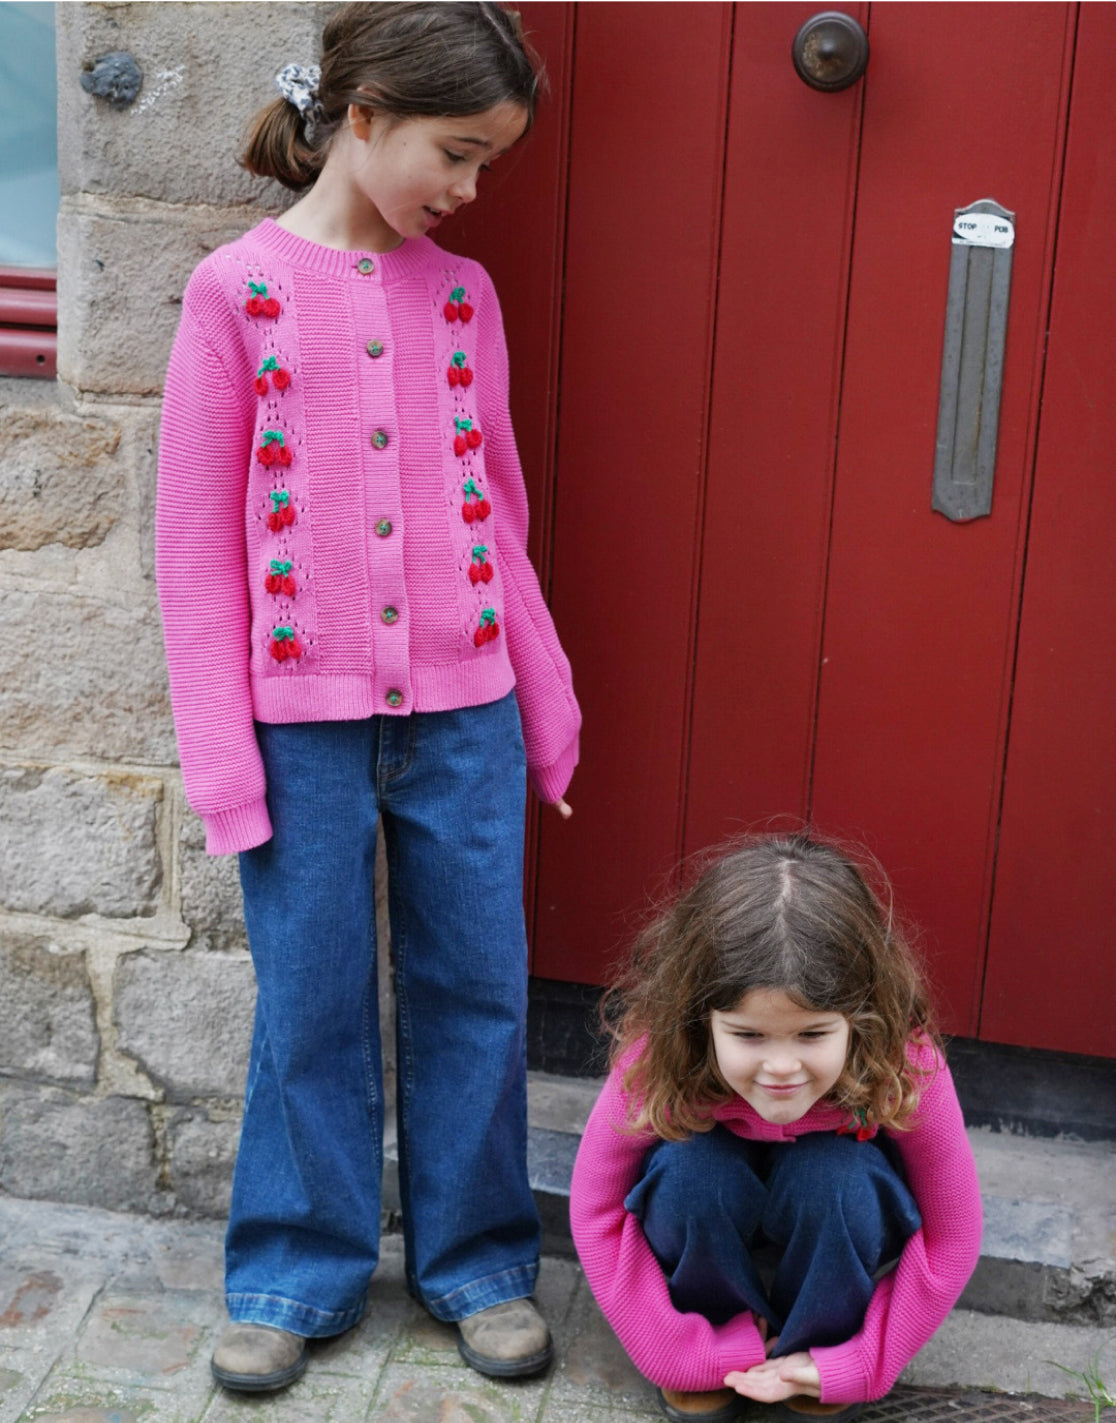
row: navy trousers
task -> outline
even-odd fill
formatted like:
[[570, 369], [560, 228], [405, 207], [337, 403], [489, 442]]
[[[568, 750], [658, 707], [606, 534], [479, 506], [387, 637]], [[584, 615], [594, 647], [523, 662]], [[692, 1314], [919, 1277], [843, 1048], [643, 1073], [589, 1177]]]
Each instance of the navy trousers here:
[[[720, 1125], [681, 1142], [659, 1142], [647, 1153], [641, 1178], [625, 1200], [625, 1207], [639, 1219], [651, 1249], [664, 1272], [675, 1308], [722, 1323], [747, 1309], [770, 1322], [770, 1335], [779, 1335], [775, 1355], [846, 1341], [860, 1328], [879, 1272], [899, 1256], [903, 1243], [921, 1224], [919, 1211], [896, 1166], [876, 1143], [829, 1133], [808, 1133], [791, 1142], [769, 1143], [744, 1140]], [[768, 1256], [774, 1260], [773, 1271], [762, 1266]]]

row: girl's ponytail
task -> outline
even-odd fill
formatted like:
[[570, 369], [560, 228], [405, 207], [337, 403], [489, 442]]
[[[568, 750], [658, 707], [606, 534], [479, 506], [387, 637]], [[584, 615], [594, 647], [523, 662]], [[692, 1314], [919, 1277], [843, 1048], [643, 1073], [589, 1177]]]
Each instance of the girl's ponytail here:
[[273, 178], [289, 189], [300, 191], [311, 186], [318, 176], [325, 161], [327, 145], [309, 137], [304, 117], [294, 105], [284, 98], [278, 97], [258, 112], [251, 124], [243, 152], [238, 160], [242, 167], [260, 177]]

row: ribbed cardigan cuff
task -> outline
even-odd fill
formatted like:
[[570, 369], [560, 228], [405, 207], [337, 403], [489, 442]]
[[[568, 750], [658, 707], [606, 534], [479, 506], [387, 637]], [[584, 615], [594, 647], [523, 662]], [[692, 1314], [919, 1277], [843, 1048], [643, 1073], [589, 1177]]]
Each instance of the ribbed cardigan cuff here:
[[247, 850], [264, 843], [272, 837], [272, 829], [265, 798], [262, 798], [231, 809], [201, 816], [206, 832], [206, 850], [209, 855], [223, 855]]
[[528, 773], [531, 783], [537, 794], [545, 803], [552, 804], [563, 797], [570, 783], [579, 758], [579, 737], [575, 735], [572, 741], [553, 764], [545, 767], [528, 767]]
[[809, 1350], [821, 1377], [821, 1403], [850, 1403], [863, 1402], [882, 1395], [887, 1389], [879, 1386], [879, 1381], [868, 1377], [862, 1357], [851, 1340], [835, 1346], [815, 1346]]

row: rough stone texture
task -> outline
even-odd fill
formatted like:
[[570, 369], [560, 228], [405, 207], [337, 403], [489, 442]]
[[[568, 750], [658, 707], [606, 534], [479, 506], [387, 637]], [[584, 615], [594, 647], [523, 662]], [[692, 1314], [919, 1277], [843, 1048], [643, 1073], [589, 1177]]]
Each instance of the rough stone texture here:
[[26, 1074], [75, 1085], [92, 1085], [95, 1078], [99, 1045], [92, 992], [82, 952], [65, 949], [48, 939], [0, 929], [0, 1074]]
[[167, 1127], [170, 1182], [179, 1205], [199, 1215], [222, 1217], [228, 1214], [233, 1169], [240, 1132], [240, 1116], [214, 1120], [201, 1109], [184, 1109], [173, 1116]]
[[169, 1098], [179, 1101], [204, 1096], [240, 1097], [243, 1093], [251, 1035], [255, 993], [251, 962], [245, 958], [213, 953], [143, 951], [121, 957], [114, 973], [114, 1002], [118, 1049], [136, 1058], [147, 1073], [166, 1088]]
[[89, 414], [77, 414], [36, 404], [25, 408], [7, 408], [4, 412], [4, 458], [0, 465], [0, 547], [33, 550], [55, 541], [79, 549], [101, 543], [121, 512], [120, 481], [113, 464], [121, 443], [121, 430], [114, 422]]
[[206, 855], [204, 826], [197, 816], [188, 811], [184, 818], [179, 849], [182, 918], [192, 931], [190, 947], [228, 951], [247, 948], [237, 857], [232, 855], [214, 857]]
[[159, 204], [119, 203], [114, 210], [89, 210], [64, 199], [58, 219], [58, 304], [64, 316], [59, 325], [58, 376], [79, 391], [115, 395], [156, 395], [161, 393], [171, 345], [179, 321], [182, 293], [193, 269], [211, 250], [241, 234], [259, 217], [257, 209], [172, 209]]
[[143, 1104], [119, 1096], [96, 1100], [76, 1097], [56, 1089], [28, 1088], [12, 1083], [0, 1083], [0, 1187], [13, 1195], [161, 1214], [172, 1204], [167, 1193], [158, 1191], [151, 1125]]
[[[38, 755], [64, 754], [169, 765], [177, 760], [158, 610], [152, 598], [121, 606], [88, 598], [10, 588], [0, 591], [0, 620], [7, 644], [22, 650], [21, 658], [0, 681], [0, 745]], [[58, 821], [54, 831], [62, 840], [64, 828], [81, 822]]]
[[120, 773], [88, 775], [62, 768], [19, 765], [0, 768], [0, 904], [9, 909], [64, 918], [90, 913], [122, 918], [154, 914], [157, 908], [162, 875], [156, 839], [157, 808], [162, 796], [162, 782], [156, 778]]
[[[322, 16], [331, 7], [318, 4], [211, 3], [204, 6], [133, 4], [71, 4], [58, 7], [57, 41], [60, 130], [71, 138], [59, 151], [60, 181], [64, 195], [78, 192], [146, 197], [172, 203], [234, 204], [255, 201], [262, 192], [272, 204], [284, 202], [283, 189], [263, 183], [237, 167], [236, 158], [245, 126], [253, 111], [276, 97], [272, 76], [288, 62], [315, 63]], [[116, 112], [81, 88], [81, 76], [105, 53], [120, 50], [131, 52], [143, 73], [143, 84], [135, 103]]]

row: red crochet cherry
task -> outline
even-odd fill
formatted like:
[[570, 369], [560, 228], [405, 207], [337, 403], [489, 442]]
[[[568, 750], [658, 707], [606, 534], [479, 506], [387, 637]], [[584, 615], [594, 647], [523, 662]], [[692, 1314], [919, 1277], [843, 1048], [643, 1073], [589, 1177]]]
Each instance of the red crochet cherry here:
[[278, 560], [272, 559], [270, 563], [270, 570], [265, 577], [265, 586], [268, 593], [293, 597], [296, 590], [296, 584], [291, 572], [293, 563], [289, 560]]
[[262, 315], [269, 318], [276, 318], [282, 309], [278, 300], [268, 296], [267, 284], [261, 283], [249, 282], [248, 285], [252, 294], [245, 302], [245, 309], [248, 314], [254, 317]]
[[262, 396], [266, 396], [268, 389], [268, 374], [271, 373], [272, 382], [276, 390], [282, 390], [288, 387], [291, 379], [289, 371], [280, 366], [276, 357], [272, 355], [265, 360], [257, 372], [254, 383], [257, 393]]
[[[490, 511], [489, 503], [482, 495], [474, 480], [470, 478], [464, 482], [463, 489], [465, 496], [465, 501], [462, 507], [462, 514], [466, 523], [472, 523], [476, 518], [484, 519]], [[471, 503], [474, 498], [477, 502]]]
[[296, 516], [294, 507], [290, 500], [289, 490], [283, 489], [270, 491], [270, 498], [272, 502], [272, 508], [267, 517], [268, 526], [271, 531], [278, 533], [282, 528], [291, 526], [295, 521]]
[[269, 650], [272, 657], [277, 661], [282, 662], [288, 659], [296, 660], [301, 657], [303, 649], [299, 640], [290, 626], [278, 626], [273, 629], [272, 639]]
[[481, 432], [474, 427], [471, 419], [456, 417], [455, 424], [457, 431], [454, 441], [454, 453], [461, 458], [468, 450], [477, 448], [482, 442]]
[[485, 608], [480, 615], [480, 622], [474, 634], [474, 645], [479, 648], [499, 635], [499, 625], [496, 621], [495, 609], [491, 608]]
[[462, 322], [466, 323], [470, 321], [474, 313], [474, 309], [467, 301], [462, 301], [459, 306], [459, 315]]
[[472, 308], [468, 307], [469, 317], [464, 317], [463, 312], [468, 303], [464, 303], [465, 291], [464, 287], [456, 287], [451, 292], [450, 297], [443, 309], [447, 322], [453, 322], [461, 315], [463, 320], [468, 320], [472, 314]]
[[474, 546], [472, 553], [472, 560], [468, 573], [470, 580], [474, 585], [481, 581], [490, 582], [495, 573], [491, 564], [486, 560], [487, 546]]
[[461, 386], [468, 387], [472, 382], [474, 374], [467, 364], [467, 359], [464, 352], [459, 351], [454, 354], [447, 372], [448, 381], [451, 387]]
[[271, 429], [262, 431], [261, 444], [257, 450], [257, 458], [263, 465], [268, 466], [278, 463], [284, 466], [290, 466], [292, 462], [292, 455], [290, 450], [286, 445], [283, 433], [278, 430]]

